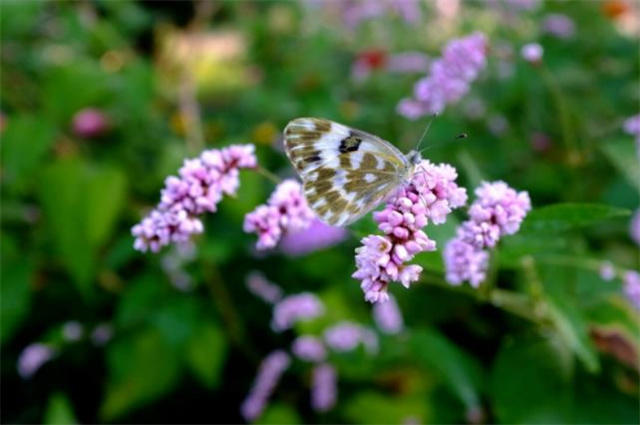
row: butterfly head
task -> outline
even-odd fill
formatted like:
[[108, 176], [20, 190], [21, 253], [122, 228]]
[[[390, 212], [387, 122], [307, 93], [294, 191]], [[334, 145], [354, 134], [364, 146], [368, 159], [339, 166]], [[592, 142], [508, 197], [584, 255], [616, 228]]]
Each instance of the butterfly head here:
[[420, 164], [422, 160], [422, 157], [420, 152], [415, 150], [413, 150], [408, 153], [406, 157], [410, 164], [415, 165], [413, 166]]

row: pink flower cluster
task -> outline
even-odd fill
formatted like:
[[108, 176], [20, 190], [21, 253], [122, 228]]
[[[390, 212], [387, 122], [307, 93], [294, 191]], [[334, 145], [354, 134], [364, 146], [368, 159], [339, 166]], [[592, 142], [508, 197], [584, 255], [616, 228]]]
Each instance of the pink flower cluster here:
[[403, 317], [399, 307], [394, 297], [390, 295], [387, 302], [374, 304], [372, 311], [374, 320], [380, 331], [386, 334], [397, 334], [403, 331], [404, 327]]
[[245, 216], [244, 227], [244, 232], [254, 232], [258, 234], [257, 250], [263, 250], [275, 247], [285, 233], [297, 232], [307, 228], [315, 217], [314, 213], [309, 207], [303, 195], [301, 185], [294, 180], [285, 180], [277, 186], [266, 204], [258, 206], [255, 210]]
[[446, 278], [448, 282], [456, 286], [467, 280], [475, 288], [485, 279], [489, 256], [487, 249], [495, 247], [502, 236], [516, 233], [525, 217], [531, 206], [529, 195], [525, 191], [517, 192], [501, 181], [491, 183], [485, 182], [475, 190], [477, 198], [471, 206], [469, 212], [470, 219], [462, 224], [458, 229], [456, 238], [449, 241], [444, 251], [444, 259], [446, 270]]
[[345, 352], [352, 351], [362, 343], [365, 348], [368, 353], [376, 353], [378, 350], [378, 337], [372, 330], [359, 324], [347, 321], [343, 321], [325, 330], [324, 337], [326, 343], [334, 352]]
[[311, 293], [300, 293], [302, 294], [291, 295], [286, 297], [280, 301], [274, 306], [273, 311], [272, 327], [274, 331], [279, 332], [283, 331], [292, 327], [295, 323], [299, 321], [312, 319], [323, 315], [325, 311], [324, 305], [318, 297]]
[[203, 225], [198, 216], [206, 212], [215, 212], [218, 204], [224, 194], [235, 195], [239, 185], [239, 168], [255, 168], [257, 164], [253, 145], [233, 145], [220, 150], [214, 149], [204, 151], [198, 158], [185, 160], [178, 176], [169, 176], [165, 181], [165, 187], [161, 193], [161, 200], [157, 207], [138, 224], [132, 228], [132, 234], [136, 237], [134, 248], [143, 252], [149, 250], [156, 253], [162, 247], [173, 242], [186, 242], [192, 235], [203, 232]]
[[632, 270], [627, 270], [623, 276], [623, 284], [624, 282], [623, 290], [625, 295], [635, 308], [640, 310], [640, 273]]
[[477, 32], [469, 36], [450, 41], [444, 49], [442, 57], [432, 62], [429, 75], [418, 81], [415, 86], [413, 98], [406, 98], [400, 101], [397, 107], [397, 112], [409, 119], [416, 119], [422, 116], [442, 113], [447, 104], [458, 101], [469, 91], [471, 82], [475, 80], [480, 72], [486, 65], [487, 38], [484, 34]]
[[626, 119], [623, 124], [623, 129], [626, 133], [635, 137], [635, 139], [638, 156], [640, 156], [640, 114], [637, 114]]
[[557, 13], [552, 13], [545, 16], [542, 23], [542, 29], [547, 33], [561, 39], [568, 39], [574, 36], [575, 32], [575, 23], [569, 16]]
[[374, 303], [388, 300], [387, 288], [390, 281], [397, 281], [408, 288], [411, 283], [417, 281], [422, 270], [419, 265], [405, 265], [417, 254], [424, 251], [433, 251], [437, 248], [435, 242], [429, 238], [422, 229], [430, 221], [436, 224], [444, 223], [448, 214], [454, 209], [465, 204], [467, 197], [465, 188], [459, 188], [455, 182], [458, 174], [454, 168], [446, 164], [435, 165], [425, 159], [417, 168], [416, 172], [408, 185], [399, 189], [389, 201], [383, 211], [374, 213], [374, 218], [384, 235], [371, 235], [362, 239], [362, 246], [356, 249], [356, 272], [351, 276], [360, 280], [367, 301]]
[[292, 353], [298, 358], [305, 361], [314, 362], [319, 362], [325, 360], [327, 353], [325, 346], [321, 339], [313, 336], [306, 335], [296, 338], [294, 341], [291, 348]]
[[284, 253], [290, 256], [299, 256], [303, 255], [332, 246], [344, 240], [347, 236], [347, 229], [340, 227], [331, 226], [318, 219], [313, 219], [306, 229], [296, 232], [288, 232], [282, 239], [280, 245], [280, 250]]
[[246, 285], [249, 290], [264, 301], [270, 304], [274, 304], [282, 299], [282, 289], [277, 285], [267, 280], [266, 277], [259, 272], [255, 271], [248, 275], [246, 281]]
[[17, 363], [17, 369], [20, 376], [25, 379], [29, 378], [34, 375], [41, 366], [53, 358], [57, 353], [56, 349], [44, 343], [32, 343], [23, 349], [19, 356]]
[[268, 355], [262, 362], [252, 387], [249, 393], [241, 405], [241, 415], [248, 421], [252, 421], [259, 417], [264, 409], [269, 398], [285, 370], [290, 366], [290, 357], [283, 350], [277, 350]]
[[326, 363], [315, 366], [312, 373], [312, 382], [311, 403], [314, 410], [320, 412], [325, 412], [334, 407], [337, 399], [337, 374], [335, 368], [331, 365]]

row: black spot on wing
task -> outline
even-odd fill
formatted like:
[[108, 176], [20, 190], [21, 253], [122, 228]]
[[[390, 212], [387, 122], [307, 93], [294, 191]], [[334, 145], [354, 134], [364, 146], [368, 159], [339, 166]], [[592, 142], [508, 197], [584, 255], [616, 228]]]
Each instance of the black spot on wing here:
[[339, 148], [340, 153], [346, 153], [350, 152], [357, 151], [362, 141], [362, 138], [357, 136], [352, 132], [350, 132], [349, 136], [341, 140]]

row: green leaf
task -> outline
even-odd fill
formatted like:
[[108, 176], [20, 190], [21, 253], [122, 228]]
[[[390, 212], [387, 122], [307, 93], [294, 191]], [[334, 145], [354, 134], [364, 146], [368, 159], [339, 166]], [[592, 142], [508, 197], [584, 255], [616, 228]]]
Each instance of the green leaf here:
[[636, 149], [633, 142], [629, 139], [619, 139], [606, 143], [600, 144], [600, 148], [602, 151], [619, 171], [624, 175], [631, 185], [633, 185], [640, 193], [640, 167], [637, 156]]
[[120, 170], [111, 168], [92, 170], [87, 181], [86, 193], [87, 223], [87, 232], [90, 243], [95, 246], [100, 246], [112, 233], [115, 222], [123, 206], [125, 198], [125, 176]]
[[439, 375], [450, 390], [460, 398], [467, 408], [474, 408], [479, 407], [482, 389], [482, 369], [477, 360], [463, 351], [439, 333], [431, 329], [420, 329], [411, 336], [411, 346], [419, 363]]
[[214, 388], [219, 384], [220, 378], [220, 373], [226, 357], [227, 347], [225, 338], [223, 333], [218, 326], [210, 322], [203, 322], [193, 334], [187, 344], [186, 360], [188, 365], [196, 376], [203, 384], [209, 388]]
[[371, 391], [365, 391], [357, 394], [343, 403], [342, 412], [349, 422], [365, 424], [404, 424], [409, 420], [423, 424], [429, 412], [427, 410], [428, 406], [421, 397], [415, 395], [411, 396], [406, 396], [394, 397]]
[[180, 375], [180, 362], [175, 350], [164, 340], [159, 332], [152, 330], [148, 330], [116, 342], [110, 345], [107, 356], [109, 375], [106, 393], [100, 411], [101, 418], [106, 421], [113, 421], [132, 409], [145, 405], [168, 393], [176, 384]]
[[589, 336], [588, 324], [584, 315], [578, 305], [574, 290], [575, 290], [574, 280], [575, 274], [565, 267], [539, 266], [540, 273], [544, 288], [544, 299], [547, 313], [564, 344], [581, 360], [588, 371], [597, 372], [600, 367], [597, 353]]
[[9, 118], [7, 127], [3, 135], [0, 147], [3, 159], [3, 178], [10, 191], [23, 190], [34, 181], [33, 175], [37, 170], [54, 141], [55, 130], [45, 118], [28, 115], [16, 115]]
[[88, 293], [95, 268], [97, 250], [112, 234], [115, 222], [123, 207], [125, 194], [125, 179], [122, 173], [116, 169], [104, 167], [96, 168], [88, 166], [75, 157], [54, 162], [43, 171], [40, 186], [40, 196], [45, 218], [49, 227], [61, 261], [73, 277], [81, 292]]
[[74, 413], [72, 404], [66, 395], [62, 393], [55, 393], [49, 398], [44, 415], [43, 422], [45, 424], [74, 424], [78, 423]]
[[272, 424], [280, 424], [284, 425], [291, 424], [299, 424], [303, 423], [297, 412], [292, 407], [282, 403], [272, 403], [260, 418], [254, 423], [263, 425]]
[[87, 225], [87, 219], [84, 207], [84, 195], [86, 175], [83, 165], [78, 159], [72, 158], [57, 161], [46, 168], [43, 172], [40, 184], [40, 197], [44, 212], [44, 216], [49, 228], [57, 249], [59, 258], [72, 276], [80, 291], [86, 294], [88, 291], [95, 265], [94, 251], [86, 231]]
[[522, 232], [560, 232], [572, 229], [596, 224], [603, 221], [623, 217], [629, 216], [631, 212], [625, 209], [599, 204], [563, 203], [537, 208], [529, 213], [522, 225]]
[[29, 310], [31, 297], [31, 282], [34, 272], [32, 262], [27, 259], [10, 264], [3, 264], [2, 277], [2, 283], [0, 286], [0, 292], [1, 296], [0, 301], [0, 330], [1, 332], [0, 339], [3, 343], [11, 337], [27, 314]]
[[572, 423], [570, 419], [571, 402], [570, 379], [573, 373], [572, 356], [558, 340], [537, 338], [520, 338], [514, 340], [508, 339], [502, 344], [493, 366], [490, 382], [493, 408], [499, 422], [504, 423]]

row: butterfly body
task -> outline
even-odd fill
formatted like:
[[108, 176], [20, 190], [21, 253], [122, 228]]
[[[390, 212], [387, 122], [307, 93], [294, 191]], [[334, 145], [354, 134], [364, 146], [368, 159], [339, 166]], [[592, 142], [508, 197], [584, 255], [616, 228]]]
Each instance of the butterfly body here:
[[353, 222], [374, 208], [396, 189], [410, 181], [416, 166], [421, 160], [419, 152], [413, 151], [406, 156], [393, 145], [371, 134], [324, 119], [314, 118], [298, 118], [290, 122], [284, 130], [286, 154], [303, 180], [304, 193], [308, 203], [319, 218], [332, 225], [343, 226]]

